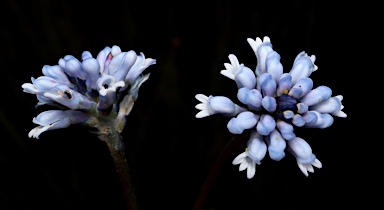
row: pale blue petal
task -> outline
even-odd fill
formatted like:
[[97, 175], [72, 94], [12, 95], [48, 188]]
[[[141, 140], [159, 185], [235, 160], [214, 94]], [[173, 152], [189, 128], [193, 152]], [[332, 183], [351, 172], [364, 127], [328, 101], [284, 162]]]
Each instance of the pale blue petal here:
[[297, 111], [299, 114], [303, 114], [307, 112], [309, 107], [307, 107], [309, 106], [303, 103], [297, 103], [296, 107], [297, 105]]
[[88, 93], [89, 92], [93, 89], [93, 90], [97, 90], [97, 81], [100, 77], [100, 66], [98, 61], [94, 58], [88, 58], [82, 62], [83, 70], [87, 73], [86, 84]]
[[272, 44], [270, 42], [269, 37], [268, 40], [266, 40], [264, 39], [263, 43], [260, 44], [257, 48], [256, 52], [257, 62], [256, 71], [256, 75], [259, 76], [266, 72], [266, 59], [269, 52], [273, 50], [272, 48]]
[[256, 84], [256, 78], [254, 72], [250, 69], [242, 64], [241, 64], [239, 68], [235, 73], [235, 81], [237, 85], [238, 88], [246, 87], [250, 89], [251, 89], [255, 88]]
[[274, 79], [276, 83], [278, 83], [280, 78], [283, 73], [283, 67], [281, 63], [280, 62], [280, 56], [276, 51], [272, 51], [267, 54], [266, 63], [266, 69], [267, 73], [271, 74], [272, 78]]
[[299, 114], [295, 114], [291, 121], [295, 126], [300, 127], [304, 126], [306, 122], [305, 121], [301, 115]]
[[91, 53], [88, 51], [84, 51], [81, 56], [82, 57], [82, 61], [87, 60], [85, 59], [93, 58]]
[[28, 135], [30, 137], [39, 138], [39, 135], [44, 132], [48, 130], [51, 130], [65, 128], [70, 126], [70, 124], [80, 123], [86, 121], [89, 117], [89, 115], [80, 111], [68, 110], [62, 111], [64, 110], [50, 110], [40, 113], [37, 117], [33, 118], [33, 123], [38, 124], [39, 126], [31, 130]]
[[81, 80], [85, 80], [86, 78], [86, 73], [82, 70], [82, 66], [79, 60], [75, 58], [71, 59], [66, 62], [64, 70], [69, 76], [81, 79]]
[[277, 106], [276, 99], [274, 97], [266, 96], [262, 99], [262, 105], [267, 111], [271, 113], [275, 111]]
[[265, 157], [267, 149], [267, 147], [264, 141], [262, 136], [256, 132], [252, 132], [250, 138], [247, 143], [248, 153], [248, 157], [249, 157], [258, 164], [260, 164], [262, 159]]
[[65, 68], [66, 62], [71, 59], [77, 59], [73, 56], [71, 55], [67, 55], [65, 56], [64, 57], [64, 58], [59, 59], [59, 63], [58, 61], [59, 66], [63, 68], [64, 70]]
[[135, 81], [143, 71], [151, 65], [156, 64], [156, 60], [151, 58], [145, 58], [144, 54], [142, 53], [140, 53], [140, 55], [136, 57], [136, 61], [135, 62], [128, 72], [125, 78], [125, 82], [127, 82], [131, 84], [134, 84]]
[[280, 120], [277, 123], [277, 127], [284, 139], [286, 139], [288, 141], [294, 139], [296, 136], [294, 132], [294, 129], [292, 125], [284, 121]]
[[65, 111], [61, 110], [47, 110], [49, 111], [45, 111], [39, 114], [37, 117], [33, 118], [33, 123], [45, 126], [52, 124], [61, 120], [66, 117]]
[[269, 73], [264, 73], [259, 77], [259, 81], [260, 87], [264, 96], [270, 96], [274, 97], [276, 94], [276, 83], [275, 81]]
[[234, 116], [240, 113], [241, 112], [245, 111], [245, 109], [239, 106], [233, 102], [228, 98], [223, 96], [210, 96], [209, 99], [208, 104], [209, 112], [212, 114], [218, 114], [216, 113], [222, 114], [226, 116]]
[[261, 106], [262, 96], [260, 92], [258, 90], [254, 89], [250, 89], [246, 87], [245, 87], [238, 89], [237, 97], [239, 101], [246, 105], [250, 108], [254, 110], [260, 110]]
[[312, 150], [310, 146], [306, 141], [299, 137], [296, 137], [296, 138], [292, 140], [287, 142], [288, 146], [288, 151], [296, 158], [298, 162], [303, 164], [310, 163], [314, 162], [316, 158], [314, 154], [313, 155]]
[[277, 90], [277, 96], [281, 96], [284, 93], [288, 93], [289, 89], [291, 88], [293, 84], [291, 80], [292, 76], [288, 73], [284, 73], [280, 78], [278, 83]]
[[55, 87], [55, 86], [60, 84], [58, 81], [50, 77], [46, 76], [41, 76], [36, 79], [32, 78], [31, 77], [32, 83], [25, 83], [22, 85], [23, 91], [28, 93], [35, 94], [42, 94], [45, 92], [50, 90]]
[[315, 55], [309, 56], [304, 52], [302, 52], [298, 54], [295, 60], [292, 68], [289, 73], [292, 75], [292, 80], [293, 84], [297, 84], [295, 83], [302, 78], [308, 77], [312, 74], [311, 73], [317, 69], [317, 66], [314, 64], [315, 60]]
[[112, 46], [111, 50], [111, 54], [114, 58], [115, 57], [121, 53], [122, 53], [122, 51], [120, 47], [116, 45], [115, 45], [113, 46]]
[[255, 126], [258, 120], [258, 116], [251, 112], [247, 111], [243, 112], [242, 112], [235, 117], [234, 117], [228, 122], [227, 127], [229, 131], [233, 134], [242, 134], [245, 129], [249, 129]]
[[317, 120], [317, 115], [315, 111], [309, 111], [304, 114], [302, 116], [306, 124], [312, 124], [316, 122]]
[[258, 123], [257, 124], [256, 129], [260, 134], [265, 136], [268, 135], [274, 130], [276, 126], [276, 122], [275, 122], [274, 118], [267, 114], [263, 114], [260, 118]]
[[273, 130], [270, 134], [270, 135], [266, 137], [266, 138], [268, 145], [268, 150], [270, 158], [276, 161], [280, 161], [285, 156], [285, 152], [284, 151], [286, 147], [286, 142], [285, 140], [277, 130]]
[[311, 110], [313, 110], [317, 111], [321, 113], [331, 113], [331, 114], [339, 112], [342, 109], [342, 105], [340, 100], [336, 97], [332, 97], [324, 101], [310, 107]]
[[50, 77], [54, 79], [60, 83], [68, 86], [72, 88], [74, 87], [74, 83], [73, 85], [69, 80], [67, 76], [64, 72], [64, 70], [61, 66], [57, 65], [52, 66], [48, 65], [44, 65], [42, 69], [43, 76], [44, 75]]
[[300, 99], [301, 102], [307, 104], [308, 106], [312, 106], [326, 100], [330, 98], [332, 94], [332, 90], [329, 87], [325, 86], [320, 86], [310, 91]]
[[110, 55], [111, 51], [111, 48], [110, 47], [106, 47], [101, 51], [99, 52], [96, 59], [97, 59], [100, 65], [100, 73], [103, 73], [104, 71], [104, 70], [109, 62], [106, 62], [106, 61], [111, 59]]
[[40, 105], [50, 104], [54, 102], [55, 101], [42, 95], [36, 95], [36, 96], [38, 100], [38, 102], [36, 106], [42, 106]]
[[318, 128], [326, 128], [332, 125], [334, 121], [333, 117], [330, 114], [326, 113], [323, 114], [316, 111], [312, 111], [317, 115], [317, 120], [311, 123], [307, 123], [306, 122], [305, 127]]
[[289, 95], [298, 99], [300, 98], [309, 92], [313, 87], [313, 82], [311, 78], [305, 77], [306, 78], [302, 78], [299, 80], [297, 82], [289, 91]]
[[294, 112], [290, 110], [287, 110], [283, 112], [283, 115], [285, 119], [290, 119], [294, 117]]
[[131, 50], [127, 52], [122, 52], [113, 57], [106, 71], [107, 71], [109, 75], [111, 75], [115, 77], [116, 81], [124, 81], [125, 78], [128, 72], [132, 66], [135, 62], [137, 57], [136, 53], [132, 50]]
[[57, 102], [69, 108], [74, 110], [77, 109], [83, 109], [87, 110], [96, 104], [85, 96], [69, 88], [68, 86], [64, 85], [57, 85], [49, 91], [45, 92], [43, 96], [44, 96]]

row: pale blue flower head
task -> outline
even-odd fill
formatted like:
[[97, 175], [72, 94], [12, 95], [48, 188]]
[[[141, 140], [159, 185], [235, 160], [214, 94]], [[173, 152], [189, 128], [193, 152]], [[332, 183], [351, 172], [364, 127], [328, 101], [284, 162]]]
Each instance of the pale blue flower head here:
[[[76, 58], [72, 55], [67, 55], [58, 60], [58, 65], [44, 65], [42, 69], [43, 76], [41, 76], [36, 79], [32, 77], [32, 83], [24, 83], [22, 86], [24, 92], [35, 94], [38, 100], [37, 106], [46, 105], [51, 105], [63, 110], [53, 110], [43, 113], [34, 119], [34, 122], [43, 126], [33, 129], [29, 136], [37, 138], [43, 131], [66, 127], [73, 123], [82, 123], [94, 126], [94, 122], [98, 120], [100, 116], [107, 116], [114, 112], [111, 116], [125, 117], [131, 108], [132, 104], [123, 99], [129, 95], [130, 100], [136, 100], [137, 98], [140, 85], [147, 79], [149, 75], [142, 75], [143, 71], [151, 65], [156, 63], [156, 59], [145, 58], [143, 53], [137, 54], [132, 50], [123, 53], [119, 46], [115, 46], [111, 47], [106, 47], [98, 53], [95, 59], [89, 51], [82, 52], [81, 59]], [[120, 103], [124, 102], [126, 107], [120, 110]], [[87, 121], [92, 118], [92, 123]]]
[[315, 87], [310, 75], [319, 68], [315, 64], [315, 55], [310, 56], [303, 51], [296, 56], [291, 69], [288, 73], [284, 73], [279, 54], [273, 50], [270, 38], [265, 36], [263, 40], [257, 37], [256, 39], [247, 39], [256, 56], [257, 64], [254, 72], [250, 73], [249, 68], [239, 62], [236, 56], [232, 54], [228, 56], [231, 63], [224, 63], [225, 69], [219, 73], [235, 81], [238, 90], [236, 99], [243, 104], [236, 104], [230, 99], [224, 96], [207, 97], [197, 93], [196, 98], [203, 103], [197, 105], [196, 108], [201, 110], [195, 117], [203, 117], [219, 113], [231, 118], [227, 125], [228, 131], [237, 135], [241, 134], [246, 130], [251, 130], [254, 143], [248, 145], [248, 149], [233, 160], [235, 164], [240, 164], [240, 171], [248, 167], [247, 178], [253, 177], [256, 163], [263, 158], [252, 158], [250, 151], [258, 151], [253, 154], [262, 154], [264, 150], [262, 145], [268, 145], [268, 152], [271, 159], [279, 161], [285, 157], [286, 145], [297, 160], [300, 170], [306, 175], [313, 170], [312, 165], [321, 169], [321, 162], [316, 159], [309, 146], [304, 140], [296, 136], [294, 129], [299, 128], [314, 128], [323, 129], [332, 125], [334, 121], [334, 116], [345, 118], [347, 115], [341, 110], [345, 107], [341, 103], [343, 95], [332, 96], [332, 89], [323, 85]]

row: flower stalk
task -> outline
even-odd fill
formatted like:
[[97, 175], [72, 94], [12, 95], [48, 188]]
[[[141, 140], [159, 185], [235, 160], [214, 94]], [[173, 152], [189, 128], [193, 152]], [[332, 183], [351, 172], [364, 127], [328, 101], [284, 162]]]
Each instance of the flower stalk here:
[[231, 138], [227, 143], [218, 156], [210, 169], [210, 170], [205, 180], [195, 201], [194, 205], [193, 210], [201, 210], [206, 209], [205, 206], [206, 206], [206, 202], [218, 176], [220, 175], [223, 168], [228, 162], [233, 156], [239, 147], [244, 144], [244, 143], [247, 139], [247, 135], [248, 131], [247, 132], [246, 130], [245, 135], [236, 135]]
[[121, 134], [112, 129], [107, 128], [103, 129], [108, 132], [98, 134], [98, 138], [104, 142], [105, 142], [108, 147], [109, 151], [114, 163], [122, 188], [124, 195], [124, 199], [128, 210], [137, 210], [138, 208], [136, 197], [134, 192], [134, 188], [132, 183], [131, 178], [129, 167], [127, 163], [124, 150], [119, 149], [122, 139], [121, 138]]

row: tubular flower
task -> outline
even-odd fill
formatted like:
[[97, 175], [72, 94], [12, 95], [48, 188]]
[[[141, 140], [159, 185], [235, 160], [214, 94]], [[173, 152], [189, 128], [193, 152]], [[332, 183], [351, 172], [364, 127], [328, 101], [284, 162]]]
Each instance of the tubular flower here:
[[194, 97], [201, 102], [194, 107], [200, 111], [196, 115], [196, 119], [216, 114], [220, 114], [231, 118], [227, 125], [228, 131], [233, 134], [241, 134], [247, 129], [251, 130], [251, 135], [246, 150], [233, 160], [234, 165], [240, 164], [239, 171], [247, 169], [247, 177], [252, 179], [256, 170], [256, 164], [259, 165], [267, 152], [272, 160], [279, 161], [285, 157], [285, 151], [289, 151], [296, 159], [300, 170], [308, 177], [308, 172], [314, 172], [313, 167], [321, 168], [322, 164], [312, 152], [310, 145], [303, 139], [295, 135], [294, 129], [301, 127], [306, 128], [326, 128], [332, 125], [334, 121], [334, 116], [344, 118], [348, 115], [343, 112], [342, 95], [332, 96], [332, 90], [326, 86], [313, 87], [313, 81], [308, 77], [319, 68], [315, 64], [315, 56], [301, 51], [294, 60], [292, 68], [288, 73], [284, 73], [279, 54], [273, 50], [270, 38], [265, 36], [262, 41], [258, 36], [255, 40], [250, 38], [247, 39], [257, 58], [257, 64], [254, 72], [240, 62], [233, 53], [228, 56], [231, 63], [224, 63], [225, 69], [220, 72], [224, 76], [235, 81], [238, 89], [237, 100], [243, 104], [236, 104], [230, 99], [224, 96], [206, 96], [202, 94], [198, 94]]
[[[95, 57], [88, 51], [83, 52], [80, 60], [71, 55], [67, 55], [60, 59], [57, 65], [44, 65], [42, 69], [43, 76], [35, 78], [31, 78], [32, 83], [24, 83], [22, 86], [24, 92], [36, 95], [38, 102], [36, 106], [49, 105], [54, 106], [61, 110], [51, 110], [43, 112], [33, 119], [33, 123], [40, 125], [29, 132], [28, 136], [36, 138], [44, 131], [68, 127], [70, 124], [81, 123], [94, 127], [101, 126], [100, 123], [110, 122], [109, 125], [122, 124], [117, 122], [113, 122], [118, 115], [121, 118], [129, 114], [128, 110], [132, 108], [132, 103], [137, 97], [140, 85], [149, 78], [149, 74], [142, 75], [143, 71], [151, 65], [156, 63], [156, 59], [145, 58], [143, 53], [137, 54], [132, 50], [123, 53], [120, 48], [116, 45], [112, 47], [106, 47]], [[122, 100], [128, 95], [130, 99]], [[124, 104], [120, 103], [124, 100]]]

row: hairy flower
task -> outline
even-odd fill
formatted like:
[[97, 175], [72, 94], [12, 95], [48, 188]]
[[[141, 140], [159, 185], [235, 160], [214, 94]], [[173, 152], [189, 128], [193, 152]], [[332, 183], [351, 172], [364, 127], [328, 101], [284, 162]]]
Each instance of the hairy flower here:
[[[44, 131], [68, 127], [70, 124], [79, 123], [83, 123], [95, 127], [99, 126], [97, 122], [121, 126], [122, 123], [112, 122], [117, 115], [120, 118], [127, 116], [134, 103], [128, 100], [122, 100], [127, 96], [131, 100], [136, 100], [140, 86], [150, 75], [142, 75], [143, 71], [151, 65], [156, 63], [156, 59], [145, 58], [143, 53], [137, 54], [132, 50], [123, 53], [120, 48], [116, 45], [111, 48], [106, 47], [94, 58], [89, 51], [83, 51], [80, 60], [71, 55], [67, 55], [58, 60], [58, 65], [44, 65], [42, 69], [43, 76], [37, 78], [31, 77], [32, 83], [24, 83], [22, 86], [24, 92], [35, 94], [38, 100], [37, 106], [48, 105], [54, 106], [60, 110], [50, 110], [42, 113], [32, 120], [34, 123], [40, 125], [29, 132], [29, 137], [38, 138], [40, 134]], [[124, 101], [124, 104], [119, 104]]]
[[285, 157], [285, 150], [289, 151], [296, 159], [300, 170], [308, 177], [308, 172], [314, 172], [313, 167], [321, 168], [322, 164], [312, 152], [311, 148], [305, 140], [295, 135], [294, 129], [299, 127], [308, 128], [326, 128], [332, 125], [334, 121], [333, 116], [345, 118], [347, 115], [343, 112], [342, 95], [332, 96], [332, 90], [326, 86], [313, 87], [313, 81], [308, 77], [319, 68], [315, 64], [315, 55], [310, 56], [304, 52], [300, 52], [294, 60], [292, 68], [288, 73], [284, 73], [279, 54], [273, 48], [269, 37], [264, 37], [262, 41], [259, 37], [255, 39], [247, 39], [257, 58], [257, 63], [255, 71], [251, 71], [248, 67], [240, 63], [235, 55], [229, 54], [230, 63], [224, 63], [225, 68], [220, 73], [230, 79], [234, 80], [238, 88], [237, 100], [243, 104], [236, 104], [230, 99], [224, 96], [206, 96], [200, 93], [194, 97], [202, 103], [195, 106], [200, 112], [196, 114], [196, 118], [200, 118], [215, 114], [221, 114], [227, 117], [231, 117], [227, 125], [228, 130], [233, 134], [242, 134], [247, 128], [252, 131], [246, 150], [234, 159], [233, 164], [240, 164], [239, 171], [247, 169], [247, 177], [252, 179], [256, 170], [256, 164], [260, 164], [267, 151], [271, 159], [279, 161]]

